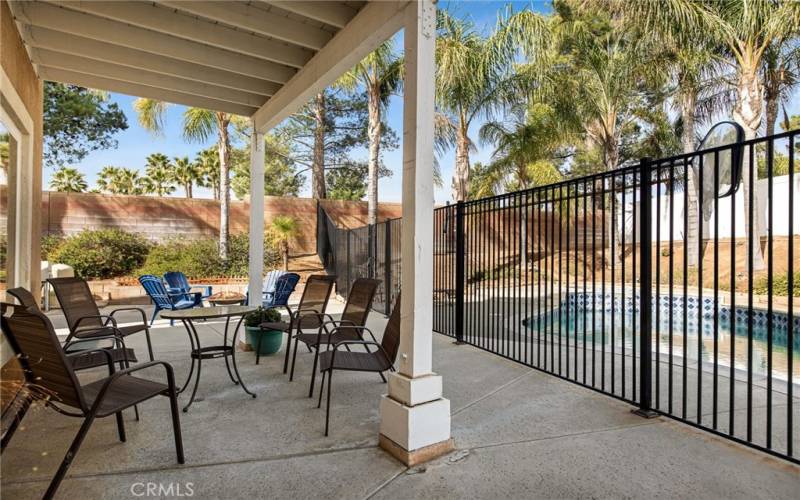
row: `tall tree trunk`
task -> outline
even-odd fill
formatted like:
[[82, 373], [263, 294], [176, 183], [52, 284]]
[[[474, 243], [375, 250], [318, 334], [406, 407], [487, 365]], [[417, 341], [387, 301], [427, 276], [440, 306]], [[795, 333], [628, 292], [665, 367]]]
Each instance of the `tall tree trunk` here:
[[765, 114], [766, 126], [766, 135], [769, 136], [775, 134], [775, 126], [778, 118], [779, 98], [779, 90], [774, 88], [770, 90], [769, 85], [765, 90], [765, 106], [766, 110]]
[[456, 147], [454, 185], [455, 201], [465, 201], [468, 196], [470, 167], [469, 154], [468, 124], [462, 119], [456, 132]]
[[[688, 214], [687, 218], [688, 222], [686, 237], [687, 266], [691, 268], [696, 268], [700, 259], [700, 253], [698, 249], [700, 238], [699, 231], [698, 216], [701, 212], [698, 202], [698, 196], [696, 174], [694, 168], [689, 168], [687, 175], [687, 185], [684, 193], [687, 198]], [[681, 138], [683, 153], [693, 153], [696, 149], [695, 132], [696, 92], [692, 89], [688, 89], [681, 92], [680, 97], [681, 114], [683, 122], [683, 127]]]
[[312, 198], [317, 199], [322, 199], [326, 198], [325, 176], [324, 166], [325, 116], [325, 96], [323, 91], [315, 96], [314, 105], [314, 114], [315, 122], [312, 173]]
[[[761, 124], [763, 103], [762, 102], [762, 86], [757, 73], [757, 65], [752, 64], [748, 67], [740, 68], [739, 79], [737, 85], [737, 101], [734, 107], [733, 114], [734, 120], [743, 127], [746, 140], [754, 139]], [[746, 206], [752, 193], [755, 210], [753, 221], [749, 219], [749, 212], [745, 219], [745, 233], [752, 236], [754, 240], [752, 260], [754, 270], [763, 270], [765, 266], [761, 246], [761, 216], [758, 212], [758, 198], [755, 186], [750, 184], [750, 170], [756, 166], [750, 164], [748, 151], [745, 151], [744, 155], [742, 172], [743, 194]], [[757, 168], [753, 173], [754, 184], [757, 179]]]
[[184, 185], [186, 198], [190, 199], [193, 197], [192, 194], [192, 184], [193, 183], [189, 182]]
[[219, 244], [219, 256], [223, 261], [227, 261], [228, 256], [229, 214], [230, 197], [229, 180], [229, 154], [230, 144], [229, 139], [228, 128], [230, 117], [224, 113], [217, 113], [218, 144], [220, 161], [220, 178], [219, 182], [220, 194], [220, 221]]
[[376, 225], [378, 221], [378, 185], [380, 142], [382, 131], [380, 100], [380, 91], [379, 82], [373, 82], [368, 91], [368, 114], [369, 120], [368, 127], [369, 149], [368, 178], [368, 187], [367, 191], [368, 201], [368, 225]]
[[378, 188], [380, 143], [382, 131], [380, 100], [380, 81], [372, 81], [368, 88], [368, 127], [369, 149], [368, 176], [368, 187], [367, 191], [368, 201], [368, 225], [369, 247], [369, 261], [368, 266], [369, 276], [374, 278], [376, 270], [377, 238], [378, 208]]

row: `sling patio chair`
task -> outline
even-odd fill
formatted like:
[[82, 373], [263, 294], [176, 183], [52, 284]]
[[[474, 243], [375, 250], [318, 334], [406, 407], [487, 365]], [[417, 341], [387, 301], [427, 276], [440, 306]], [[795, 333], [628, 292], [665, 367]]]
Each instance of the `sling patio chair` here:
[[[320, 356], [320, 369], [323, 378], [321, 384], [318, 403], [318, 409], [321, 405], [323, 392], [327, 378], [328, 385], [327, 389], [326, 410], [325, 436], [328, 436], [329, 427], [332, 375], [335, 370], [373, 372], [378, 373], [383, 381], [387, 382], [382, 372], [388, 371], [394, 371], [394, 365], [399, 348], [400, 338], [400, 295], [398, 295], [390, 317], [387, 323], [380, 343], [377, 342], [372, 332], [364, 326], [358, 326], [340, 325], [335, 327], [331, 335], [336, 335], [343, 330], [358, 333], [361, 337], [365, 331], [373, 340], [345, 340], [337, 342], [332, 350], [324, 351]], [[352, 352], [349, 347], [363, 346], [366, 352]], [[370, 352], [370, 346], [377, 348]], [[340, 347], [347, 349], [343, 352]]]
[[[144, 310], [137, 307], [130, 307], [118, 308], [106, 315], [101, 314], [86, 281], [76, 277], [64, 277], [62, 278], [51, 278], [47, 280], [52, 286], [67, 321], [70, 333], [66, 340], [68, 344], [73, 337], [80, 339], [117, 334], [124, 338], [130, 335], [141, 332], [145, 333], [150, 361], [154, 360], [149, 328]], [[124, 311], [137, 311], [141, 316], [141, 322], [123, 326], [118, 325], [115, 315]]]
[[[99, 331], [100, 335], [82, 339], [76, 338], [64, 344], [64, 350], [69, 354], [76, 352], [91, 350], [96, 350], [96, 345], [91, 345], [92, 349], [85, 348], [74, 351], [70, 349], [78, 344], [89, 342], [93, 343], [103, 340], [112, 340], [112, 346], [106, 349], [111, 353], [112, 359], [115, 363], [120, 363], [120, 368], [126, 368], [130, 362], [138, 362], [133, 349], [125, 348], [124, 339], [114, 328], [102, 326]], [[107, 365], [105, 353], [94, 352], [86, 355], [70, 358], [76, 371]], [[8, 294], [14, 297], [24, 309], [32, 308], [37, 311], [41, 311], [32, 294], [25, 288], [19, 287], [7, 290]]]
[[284, 362], [283, 373], [287, 372], [291, 344], [293, 332], [300, 331], [304, 328], [318, 328], [321, 323], [319, 314], [323, 314], [326, 310], [329, 298], [336, 279], [336, 275], [310, 275], [306, 281], [304, 290], [297, 308], [293, 310], [289, 305], [277, 305], [270, 308], [281, 308], [287, 310], [289, 322], [262, 322], [260, 326], [262, 330], [275, 330], [287, 333], [288, 337]]
[[[65, 353], [48, 318], [33, 308], [17, 310], [9, 317], [5, 316], [1, 318], [3, 329], [16, 351], [24, 372], [26, 383], [44, 396], [42, 400], [46, 406], [68, 416], [81, 417], [84, 421], [44, 495], [47, 500], [53, 497], [95, 419], [115, 415], [119, 439], [125, 443], [126, 438], [122, 411], [159, 395], [167, 396], [170, 400], [172, 423], [178, 463], [184, 463], [184, 457], [174, 376], [171, 365], [161, 361], [149, 361], [124, 370], [115, 371], [111, 355], [105, 349], [74, 354]], [[87, 355], [92, 352], [99, 352], [106, 356], [110, 376], [82, 385], [78, 380], [70, 357]], [[159, 366], [165, 370], [166, 384], [134, 376], [136, 371]]]
[[308, 397], [312, 397], [314, 387], [320, 348], [323, 344], [328, 348], [333, 344], [346, 340], [362, 340], [358, 330], [330, 330], [330, 328], [343, 325], [354, 326], [365, 326], [374, 297], [382, 281], [365, 278], [358, 278], [353, 283], [340, 319], [336, 321], [331, 315], [324, 313], [318, 313], [319, 325], [316, 333], [304, 333], [299, 329], [295, 336], [295, 341], [290, 378], [290, 382], [293, 377], [297, 353], [298, 344], [302, 342], [314, 351], [314, 359]]
[[[164, 274], [164, 281], [166, 282], [168, 291], [173, 294], [181, 293], [185, 294], [186, 299], [195, 301], [197, 306], [202, 306], [202, 300], [212, 296], [212, 285], [191, 285], [183, 272], [177, 271], [172, 271]], [[199, 295], [192, 289], [202, 289]]]
[[[163, 310], [171, 311], [176, 310], [189, 309], [198, 306], [198, 303], [203, 304], [200, 300], [201, 292], [195, 292], [188, 298], [186, 292], [169, 292], [160, 278], [154, 275], [142, 275], [138, 279], [141, 284], [152, 301], [154, 305], [154, 310], [150, 322], [151, 327], [159, 312]], [[174, 320], [170, 320], [170, 326], [174, 325]]]

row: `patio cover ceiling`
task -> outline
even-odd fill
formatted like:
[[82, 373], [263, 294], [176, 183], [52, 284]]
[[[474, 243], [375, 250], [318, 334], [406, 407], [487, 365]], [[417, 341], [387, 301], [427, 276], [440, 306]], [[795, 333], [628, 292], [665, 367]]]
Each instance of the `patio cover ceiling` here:
[[10, 6], [27, 49], [40, 77], [44, 79], [253, 117], [258, 130], [270, 128], [292, 113], [400, 28], [403, 8], [409, 2], [247, 1], [60, 1], [10, 2]]

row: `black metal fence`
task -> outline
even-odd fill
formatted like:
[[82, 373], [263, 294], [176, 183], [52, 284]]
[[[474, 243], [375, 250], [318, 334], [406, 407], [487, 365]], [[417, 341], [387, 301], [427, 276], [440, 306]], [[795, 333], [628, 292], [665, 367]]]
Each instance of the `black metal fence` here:
[[[321, 206], [318, 205], [317, 232], [317, 252], [327, 273], [336, 275], [336, 293], [346, 299], [352, 283], [359, 278], [371, 278], [380, 279], [384, 282], [376, 294], [373, 304], [374, 309], [388, 316], [395, 299], [400, 289], [400, 245], [401, 219], [389, 219], [373, 226], [365, 226], [351, 229], [338, 227]], [[374, 237], [370, 238], [370, 232], [374, 232]]]
[[[795, 276], [800, 264], [795, 255], [798, 180], [794, 177], [798, 131], [658, 160], [643, 159], [639, 164], [533, 189], [445, 206], [435, 210], [434, 275], [434, 331], [632, 404], [645, 416], [664, 415], [797, 463], [799, 403], [795, 391], [800, 370], [800, 317], [794, 316]], [[320, 249], [328, 270], [338, 275], [341, 294], [356, 276], [383, 276], [392, 298], [399, 288], [400, 219], [386, 222], [376, 228], [376, 249], [369, 250], [369, 228], [337, 229], [323, 212], [329, 249]], [[379, 307], [389, 311], [384, 298]]]

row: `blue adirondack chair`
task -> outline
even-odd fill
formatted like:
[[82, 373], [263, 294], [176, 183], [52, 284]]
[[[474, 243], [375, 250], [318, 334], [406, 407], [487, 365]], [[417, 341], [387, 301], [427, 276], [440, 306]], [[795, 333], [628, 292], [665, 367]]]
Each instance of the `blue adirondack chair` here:
[[[153, 302], [155, 307], [150, 323], [151, 326], [161, 310], [176, 310], [189, 309], [195, 307], [198, 303], [201, 294], [198, 292], [191, 294], [196, 297], [188, 298], [184, 292], [173, 293], [169, 292], [160, 278], [153, 275], [143, 275], [139, 277], [139, 281]], [[170, 320], [170, 325], [174, 324], [174, 320]]]
[[275, 292], [277, 281], [279, 278], [287, 273], [286, 271], [278, 270], [275, 270], [268, 272], [264, 279], [262, 287], [262, 302], [268, 302], [273, 300], [272, 297]]
[[297, 273], [285, 273], [276, 280], [274, 291], [269, 296], [269, 298], [265, 297], [262, 303], [263, 307], [283, 306], [288, 305], [288, 300], [298, 284], [300, 277]]
[[[202, 300], [207, 298], [212, 295], [212, 286], [208, 285], [200, 286], [194, 286], [190, 285], [185, 274], [179, 271], [172, 271], [164, 274], [164, 281], [166, 282], [168, 292], [174, 294], [181, 293], [185, 294], [185, 298], [189, 300], [195, 300], [198, 306], [202, 306]], [[191, 289], [201, 289], [203, 290], [199, 296]]]

